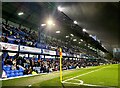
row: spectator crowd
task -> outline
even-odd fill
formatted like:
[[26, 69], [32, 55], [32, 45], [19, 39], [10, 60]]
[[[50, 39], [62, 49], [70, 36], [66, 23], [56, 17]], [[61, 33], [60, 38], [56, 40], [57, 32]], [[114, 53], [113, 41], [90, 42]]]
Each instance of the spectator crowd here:
[[[51, 37], [46, 35], [46, 39], [44, 44], [40, 43], [38, 43], [38, 34], [37, 32], [30, 29], [29, 30], [25, 28], [17, 27], [19, 28], [10, 25], [8, 24], [2, 23], [2, 34], [0, 34], [0, 35], [2, 42], [14, 44], [28, 46], [30, 47], [43, 48], [45, 49], [58, 51], [59, 46], [60, 47], [64, 50], [62, 51], [65, 52], [72, 54], [76, 53], [85, 52], [86, 50], [87, 49], [82, 49], [78, 46], [72, 45], [67, 42], [60, 40], [61, 39], [51, 38]], [[60, 67], [59, 60], [55, 59], [48, 59], [50, 60], [43, 58], [39, 58], [31, 57], [33, 58], [23, 57], [19, 56], [19, 53], [17, 53], [14, 57], [10, 57], [8, 53], [9, 52], [3, 52], [2, 57], [2, 65], [5, 66], [10, 66], [10, 70], [19, 70], [21, 67], [23, 70], [23, 74], [26, 75], [31, 74], [35, 72], [36, 73], [48, 73], [54, 71], [58, 71]], [[96, 62], [90, 62], [85, 59], [81, 59], [75, 60], [67, 58], [68, 59], [63, 58], [62, 63], [63, 64], [62, 66], [63, 70], [72, 69], [74, 69], [84, 67], [90, 66], [99, 65], [99, 62], [95, 61]], [[5, 54], [7, 55], [4, 55]]]
[[[17, 54], [13, 57], [10, 57], [8, 53], [5, 54], [7, 55], [2, 56], [3, 58], [3, 65], [9, 65], [11, 66], [11, 70], [17, 70], [21, 67], [24, 71], [24, 75], [28, 74], [32, 74], [32, 71], [35, 71], [37, 73], [47, 73], [55, 71], [58, 71], [60, 67], [59, 60], [60, 59], [44, 59], [40, 58], [38, 59], [37, 57], [37, 60], [34, 56], [31, 58], [24, 57], [24, 56], [22, 57]], [[99, 65], [99, 62], [95, 61], [94, 62], [88, 61], [85, 59], [78, 59], [76, 60], [63, 58], [62, 63], [63, 67], [62, 65], [63, 70], [71, 69], [82, 68], [82, 67], [95, 66]]]

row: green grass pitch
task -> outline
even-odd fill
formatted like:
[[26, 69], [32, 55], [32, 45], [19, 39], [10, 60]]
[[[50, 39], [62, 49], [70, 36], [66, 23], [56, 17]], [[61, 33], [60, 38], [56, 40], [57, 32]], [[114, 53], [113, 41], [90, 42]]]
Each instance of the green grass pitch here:
[[15, 79], [7, 80], [2, 81], [2, 86], [5, 87], [9, 86], [9, 88], [10, 88], [11, 85], [11, 88], [18, 86], [19, 87], [23, 86], [21, 87], [24, 88], [29, 88], [27, 87], [31, 88], [35, 87], [42, 88], [77, 88], [75, 87], [82, 88], [102, 88], [100, 87], [105, 88], [119, 88], [118, 83], [118, 77], [119, 79], [118, 72], [118, 64], [113, 64], [115, 65], [109, 65], [97, 66], [86, 68], [82, 68], [73, 70], [69, 70], [63, 71], [63, 83], [60, 82], [59, 76], [59, 72], [54, 72], [49, 74], [33, 76], [31, 77], [19, 78]]

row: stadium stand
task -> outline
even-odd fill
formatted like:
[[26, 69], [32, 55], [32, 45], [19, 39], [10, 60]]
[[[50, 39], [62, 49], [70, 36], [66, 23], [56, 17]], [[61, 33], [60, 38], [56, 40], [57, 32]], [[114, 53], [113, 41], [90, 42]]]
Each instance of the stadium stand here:
[[[8, 24], [2, 23], [2, 34], [0, 35], [1, 37], [2, 42], [9, 44], [15, 44], [21, 46], [28, 46], [34, 48], [43, 49], [52, 50], [56, 52], [57, 54], [55, 55], [59, 55], [59, 49], [60, 45], [63, 50], [63, 53], [69, 52], [68, 53], [73, 56], [76, 53], [81, 52], [90, 51], [91, 55], [95, 55], [93, 51], [92, 50], [88, 50], [80, 48], [76, 46], [70, 45], [72, 46], [70, 46], [64, 42], [55, 38], [50, 38], [48, 35], [46, 41], [47, 41], [46, 44], [42, 44], [37, 42], [37, 35], [35, 31], [28, 30], [24, 28], [15, 27]], [[8, 51], [4, 51], [2, 55], [3, 63], [3, 69], [6, 73], [8, 78], [11, 77], [21, 76], [26, 75], [32, 74], [33, 70], [34, 71], [37, 73], [48, 73], [54, 71], [58, 71], [59, 69], [59, 60], [49, 59], [45, 59], [37, 58], [33, 56], [32, 58], [24, 57], [19, 56], [19, 53], [15, 53], [17, 54], [13, 56], [9, 56]], [[79, 68], [89, 66], [94, 66], [99, 65], [99, 62], [97, 60], [89, 61], [86, 59], [80, 59], [74, 60], [76, 59], [71, 59], [67, 58], [69, 59], [63, 59], [63, 70]], [[35, 36], [30, 36], [30, 35], [34, 35]]]

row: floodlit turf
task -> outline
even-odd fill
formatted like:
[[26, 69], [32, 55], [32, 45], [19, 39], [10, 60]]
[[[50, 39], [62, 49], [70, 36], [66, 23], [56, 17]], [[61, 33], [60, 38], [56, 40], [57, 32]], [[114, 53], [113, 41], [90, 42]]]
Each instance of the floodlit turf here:
[[[75, 87], [82, 88], [90, 88], [91, 84], [92, 86], [92, 88], [97, 88], [102, 86], [103, 88], [106, 87], [111, 87], [118, 88], [118, 66], [116, 63], [115, 65], [111, 65], [97, 66], [88, 68], [84, 68], [80, 69], [72, 70], [63, 71], [63, 82], [65, 82], [61, 84], [59, 78], [59, 72], [55, 72], [48, 74], [44, 75], [40, 75], [32, 77], [21, 78], [9, 80], [3, 81], [2, 85], [5, 86], [22, 86], [26, 88], [25, 86], [35, 87], [36, 86], [40, 88], [47, 88], [45, 87], [50, 88], [77, 88]], [[81, 83], [82, 80], [83, 83]], [[80, 79], [81, 81], [79, 81]], [[70, 83], [67, 83], [68, 82]], [[72, 86], [74, 87], [71, 87]]]

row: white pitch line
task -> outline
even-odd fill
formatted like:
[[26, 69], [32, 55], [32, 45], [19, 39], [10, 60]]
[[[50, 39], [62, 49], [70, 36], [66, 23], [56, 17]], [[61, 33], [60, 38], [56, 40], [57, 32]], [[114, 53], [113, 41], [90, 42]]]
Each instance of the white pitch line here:
[[73, 79], [80, 82], [80, 84], [81, 84], [85, 83], [83, 81], [78, 79]]
[[[105, 67], [95, 70], [82, 74], [71, 78], [66, 80], [62, 81], [62, 83], [74, 84], [79, 85], [91, 86], [95, 86], [104, 87], [100, 85], [85, 84], [84, 84], [82, 80], [76, 79], [74, 78], [78, 78], [78, 77], [86, 75], [100, 70], [106, 68], [110, 67], [112, 66], [108, 66], [106, 67]], [[66, 82], [71, 80], [76, 80], [80, 82], [80, 83]], [[108, 87], [111, 88], [116, 88], [114, 87]]]
[[76, 78], [89, 74], [100, 70], [108, 67], [110, 67], [112, 66], [108, 66], [106, 67], [105, 67], [95, 70], [82, 74], [79, 75], [65, 80], [62, 82], [64, 82], [75, 79]]
[[65, 83], [70, 84], [81, 85], [80, 83], [76, 83], [70, 82], [62, 82]]
[[70, 83], [79, 84], [77, 85], [83, 84], [83, 81], [78, 79], [72, 79], [80, 82], [80, 83], [68, 82], [64, 81], [66, 82], [61, 82], [64, 83]]

